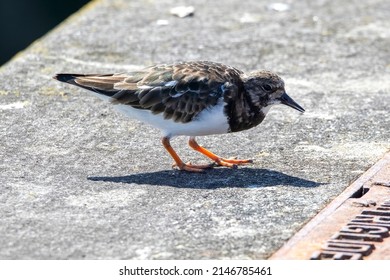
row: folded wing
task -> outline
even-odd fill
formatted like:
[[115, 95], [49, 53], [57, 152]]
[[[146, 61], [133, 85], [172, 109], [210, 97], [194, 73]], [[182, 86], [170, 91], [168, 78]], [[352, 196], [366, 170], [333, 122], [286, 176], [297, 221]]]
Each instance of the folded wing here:
[[99, 75], [65, 74], [58, 74], [54, 77], [60, 81], [69, 83], [95, 92], [110, 97], [111, 103], [128, 105], [138, 109], [149, 110], [155, 114], [163, 114], [164, 118], [185, 123], [190, 121], [203, 110], [209, 107], [216, 105], [230, 83], [239, 79], [240, 71], [220, 64], [208, 62], [193, 62], [170, 65], [159, 65], [127, 73]]

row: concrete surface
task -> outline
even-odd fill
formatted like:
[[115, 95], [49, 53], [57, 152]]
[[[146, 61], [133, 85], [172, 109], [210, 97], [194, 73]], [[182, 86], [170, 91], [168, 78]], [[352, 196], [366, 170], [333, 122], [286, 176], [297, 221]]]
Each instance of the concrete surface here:
[[[1, 184], [0, 197], [0, 259], [266, 259], [319, 211], [389, 149], [390, 109], [390, 2], [385, 0], [367, 1], [285, 1], [290, 5], [287, 11], [279, 12], [266, 8], [271, 1], [224, 1], [218, 4], [210, 1], [179, 2], [195, 6], [195, 16], [182, 19], [169, 15], [169, 9], [177, 5], [176, 1], [104, 0], [93, 2], [0, 69]], [[203, 174], [189, 174], [170, 169], [171, 159], [161, 146], [158, 132], [136, 121], [126, 119], [113, 111], [111, 107], [82, 90], [52, 80], [51, 76], [59, 72], [118, 72], [151, 64], [193, 59], [206, 59], [230, 64], [246, 71], [264, 68], [274, 70], [284, 77], [289, 94], [308, 111], [303, 115], [287, 107], [273, 108], [263, 124], [254, 129], [236, 134], [198, 138], [200, 143], [220, 155], [255, 159], [255, 164], [236, 170], [218, 168]], [[203, 158], [187, 148], [186, 139], [179, 138], [172, 143], [184, 160], [206, 162]], [[169, 25], [156, 25], [159, 19], [168, 20]]]

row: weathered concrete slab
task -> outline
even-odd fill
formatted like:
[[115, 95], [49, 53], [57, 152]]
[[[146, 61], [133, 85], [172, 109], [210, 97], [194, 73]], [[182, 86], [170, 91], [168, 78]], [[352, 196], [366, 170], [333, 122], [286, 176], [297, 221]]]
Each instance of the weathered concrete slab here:
[[[268, 1], [224, 1], [223, 5], [202, 1], [193, 3], [196, 10], [193, 17], [181, 19], [169, 15], [169, 9], [175, 6], [175, 1], [93, 1], [93, 3], [0, 69], [0, 110], [1, 118], [0, 259], [70, 259], [123, 258], [148, 259], [267, 258], [331, 200], [374, 163], [389, 149], [390, 109], [390, 36], [389, 1], [351, 1], [347, 3], [316, 1], [292, 2], [288, 11], [278, 12], [267, 9]], [[284, 76], [289, 94], [306, 109], [307, 113], [301, 115], [288, 108], [274, 108], [262, 125], [249, 131], [235, 134], [200, 138], [199, 142], [218, 154], [254, 158], [255, 164], [237, 170], [215, 169], [203, 174], [187, 174], [170, 169], [171, 160], [160, 144], [158, 132], [135, 121], [126, 119], [86, 92], [54, 81], [50, 77], [57, 72], [117, 72], [157, 63], [195, 59], [206, 59], [230, 64], [247, 71], [262, 68], [271, 69]], [[172, 143], [185, 160], [204, 161], [202, 157], [188, 150], [185, 139], [179, 138]], [[160, 26], [155, 23], [160, 19], [166, 19], [170, 24]]]

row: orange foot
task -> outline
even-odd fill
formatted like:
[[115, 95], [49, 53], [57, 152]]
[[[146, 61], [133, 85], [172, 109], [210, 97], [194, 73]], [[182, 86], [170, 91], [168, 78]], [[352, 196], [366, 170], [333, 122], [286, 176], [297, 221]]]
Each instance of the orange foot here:
[[218, 166], [224, 166], [229, 167], [235, 169], [240, 165], [251, 163], [253, 163], [253, 160], [249, 159], [244, 159], [244, 160], [233, 158], [228, 158], [228, 159], [217, 157], [217, 159], [213, 159]]
[[191, 172], [204, 172], [205, 169], [210, 169], [214, 167], [215, 165], [214, 163], [205, 165], [194, 165], [189, 162], [185, 163], [183, 163], [179, 166], [176, 162], [172, 164], [172, 167], [175, 168], [175, 167], [179, 169], [179, 170], [183, 170]]
[[222, 166], [230, 167], [235, 169], [239, 165], [245, 164], [254, 162], [250, 159], [246, 159], [242, 160], [234, 158], [230, 158], [226, 159], [218, 156], [206, 149], [202, 147], [196, 142], [195, 137], [191, 137], [189, 141], [189, 143], [190, 147], [197, 151], [201, 153], [215, 162], [217, 165]]
[[215, 165], [229, 167], [235, 169], [239, 165], [243, 164], [252, 163], [253, 161], [249, 159], [242, 160], [234, 158], [225, 159], [220, 157], [216, 155], [204, 148], [198, 145], [194, 137], [191, 137], [189, 141], [189, 145], [195, 150], [201, 153], [209, 158], [214, 161], [214, 163], [205, 165], [194, 165], [190, 163], [184, 163], [177, 154], [171, 146], [170, 142], [168, 137], [162, 137], [162, 143], [165, 148], [169, 153], [175, 161], [172, 167], [176, 167], [180, 170], [184, 170], [190, 172], [204, 172], [205, 169], [213, 168]]

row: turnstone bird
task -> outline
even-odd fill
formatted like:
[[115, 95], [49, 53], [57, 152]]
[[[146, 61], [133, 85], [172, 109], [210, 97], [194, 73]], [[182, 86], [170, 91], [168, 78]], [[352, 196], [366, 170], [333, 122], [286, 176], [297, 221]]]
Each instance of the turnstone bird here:
[[[174, 165], [181, 170], [200, 172], [215, 165], [231, 167], [252, 162], [252, 160], [228, 159], [220, 157], [202, 147], [196, 142], [195, 137], [200, 136], [236, 132], [249, 129], [261, 123], [272, 106], [278, 104], [284, 104], [304, 113], [304, 109], [288, 96], [284, 87], [284, 82], [279, 76], [272, 72], [264, 70], [252, 72], [247, 74], [235, 68], [223, 64], [206, 61], [194, 61], [171, 64], [156, 65], [132, 72], [115, 74], [94, 74], [90, 75], [80, 74], [57, 74], [54, 78], [60, 81], [75, 85], [89, 90], [99, 97], [110, 102], [114, 107], [128, 116], [149, 124], [161, 130], [162, 134], [162, 144], [175, 161]], [[181, 135], [189, 136], [189, 146], [215, 162], [209, 165], [193, 165], [189, 163], [184, 163], [170, 144], [170, 138]]]

